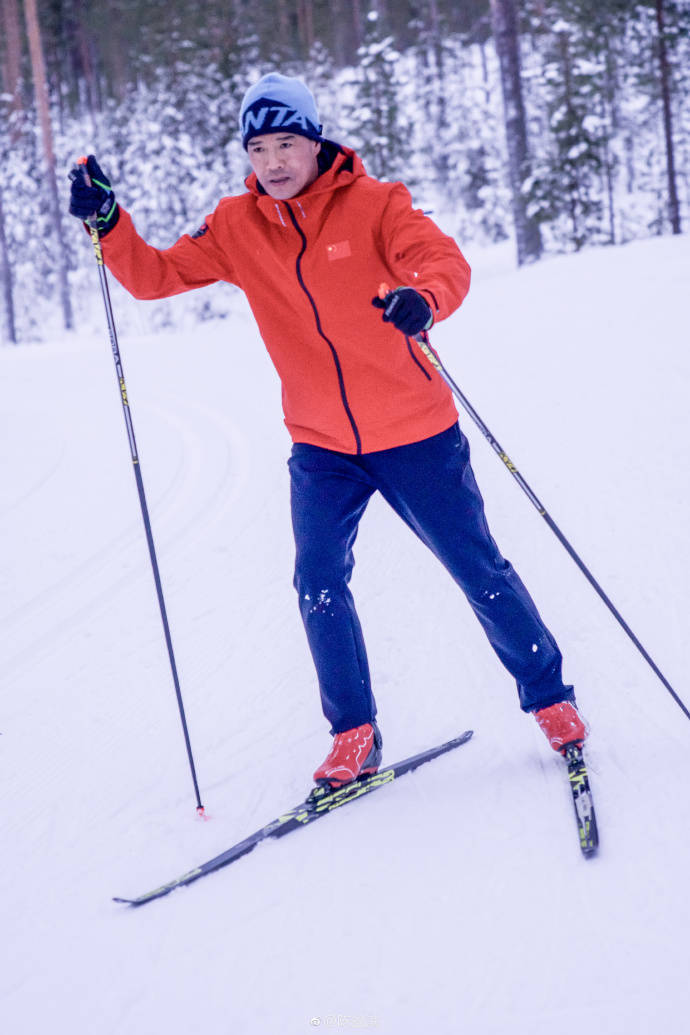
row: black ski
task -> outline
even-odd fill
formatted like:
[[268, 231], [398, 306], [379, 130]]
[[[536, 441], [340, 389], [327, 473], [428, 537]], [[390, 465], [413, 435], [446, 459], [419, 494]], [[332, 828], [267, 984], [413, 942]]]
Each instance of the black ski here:
[[573, 799], [581, 850], [585, 857], [590, 857], [596, 852], [599, 842], [597, 823], [587, 769], [584, 761], [582, 749], [573, 744], [567, 747], [565, 756], [567, 765], [568, 777]]
[[164, 896], [179, 887], [187, 885], [234, 862], [251, 851], [261, 842], [269, 838], [281, 837], [296, 829], [306, 826], [337, 808], [374, 791], [407, 773], [468, 741], [474, 732], [470, 730], [455, 738], [388, 767], [337, 790], [316, 787], [307, 799], [221, 854], [158, 888], [132, 899], [117, 897], [113, 901], [138, 906]]

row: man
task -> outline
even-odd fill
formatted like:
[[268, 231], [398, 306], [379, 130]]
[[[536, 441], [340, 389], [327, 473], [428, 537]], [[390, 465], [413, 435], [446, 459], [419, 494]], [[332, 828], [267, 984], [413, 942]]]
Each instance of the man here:
[[[372, 494], [377, 490], [441, 561], [465, 593], [494, 650], [517, 682], [521, 709], [534, 714], [556, 751], [587, 736], [570, 687], [563, 684], [561, 652], [516, 573], [491, 538], [452, 396], [444, 382], [423, 361], [410, 338], [458, 309], [469, 288], [470, 269], [454, 241], [418, 210], [414, 210], [406, 187], [369, 178], [355, 152], [323, 138], [313, 95], [301, 81], [274, 73], [264, 76], [243, 98], [240, 115], [241, 138], [253, 170], [243, 195], [223, 198], [201, 227], [164, 251], [149, 246], [138, 234], [93, 156], [88, 158], [89, 185], [81, 167], [72, 171], [71, 213], [84, 220], [96, 212], [106, 265], [137, 299], [159, 298], [224, 280], [244, 289], [282, 383], [285, 421], [294, 442], [289, 462], [293, 524], [296, 546], [295, 588], [319, 683], [323, 710], [333, 733], [333, 748], [314, 774], [315, 782], [338, 787], [378, 769], [382, 744], [362, 633], [349, 586], [357, 527]], [[380, 299], [375, 292], [381, 283], [399, 285]]]

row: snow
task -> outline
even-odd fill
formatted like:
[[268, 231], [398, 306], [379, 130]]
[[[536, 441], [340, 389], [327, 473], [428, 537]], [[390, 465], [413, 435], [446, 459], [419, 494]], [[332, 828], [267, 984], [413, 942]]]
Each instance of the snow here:
[[[148, 305], [131, 301], [114, 285], [115, 313], [129, 329], [120, 343], [207, 822], [197, 819], [104, 323], [85, 307], [77, 316], [80, 333], [37, 346], [0, 349], [2, 396], [1, 726], [2, 960], [0, 972], [3, 1030], [18, 1035], [47, 1031], [109, 1035], [257, 1035], [325, 1030], [546, 1035], [570, 1025], [597, 1035], [681, 1035], [690, 1007], [687, 965], [690, 786], [686, 777], [690, 724], [467, 418], [463, 418], [494, 536], [519, 570], [564, 649], [566, 670], [592, 728], [588, 752], [602, 840], [600, 856], [588, 862], [580, 856], [563, 768], [532, 720], [519, 711], [514, 690], [450, 579], [379, 500], [373, 500], [360, 532], [353, 585], [368, 641], [388, 762], [473, 727], [473, 741], [404, 780], [288, 839], [269, 843], [229, 868], [137, 911], [113, 904], [111, 896], [143, 893], [223, 850], [300, 799], [329, 744], [291, 584], [292, 550], [279, 386], [244, 304], [236, 295], [232, 318], [156, 335], [146, 333]], [[434, 330], [434, 341], [455, 379], [686, 703], [688, 443], [687, 236], [555, 258], [515, 272], [509, 246], [473, 252], [474, 288], [460, 312]]]

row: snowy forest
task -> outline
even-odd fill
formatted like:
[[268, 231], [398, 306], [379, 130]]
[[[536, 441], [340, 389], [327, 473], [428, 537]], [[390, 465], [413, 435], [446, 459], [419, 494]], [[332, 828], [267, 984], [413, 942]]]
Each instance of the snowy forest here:
[[[95, 152], [143, 237], [161, 248], [196, 228], [223, 195], [240, 192], [249, 167], [236, 131], [241, 95], [260, 75], [274, 68], [304, 78], [315, 94], [327, 137], [358, 149], [370, 174], [406, 182], [416, 202], [464, 245], [515, 241], [515, 263], [530, 263], [546, 255], [683, 231], [690, 209], [690, 3], [686, 0], [461, 0], [200, 0], [0, 0], [0, 156], [0, 341], [5, 344], [40, 340], [57, 327], [73, 328], [73, 297], [93, 289], [93, 255], [68, 210], [68, 172], [78, 155]], [[224, 294], [202, 292], [189, 301], [196, 319], [223, 315]]]
[[[0, 999], [3, 1030], [12, 1035], [308, 1035], [349, 1031], [377, 1035], [604, 1035], [687, 1035], [690, 1010], [688, 967], [690, 832], [688, 627], [690, 363], [686, 329], [690, 240], [690, 0], [0, 0], [0, 542], [0, 929]], [[357, 532], [352, 588], [365, 635], [384, 748], [384, 768], [473, 729], [468, 743], [289, 837], [269, 840], [233, 864], [138, 909], [119, 903], [190, 874], [304, 800], [330, 737], [293, 584], [294, 549], [281, 384], [245, 295], [226, 282], [158, 301], [138, 301], [107, 274], [127, 381], [114, 357], [91, 239], [69, 209], [69, 171], [80, 156], [94, 153], [143, 237], [162, 249], [198, 227], [224, 196], [242, 193], [249, 165], [238, 134], [239, 103], [247, 87], [272, 69], [301, 77], [315, 93], [326, 137], [357, 149], [371, 175], [406, 182], [416, 205], [457, 241], [472, 267], [472, 288], [459, 310], [430, 329], [434, 349], [491, 436], [462, 407], [459, 417], [494, 541], [519, 575], [563, 652], [563, 674], [590, 729], [585, 751], [601, 840], [596, 856], [582, 856], [566, 765], [519, 703], [513, 684], [453, 577], [377, 491]], [[347, 291], [341, 340], [366, 375], [370, 340], [354, 317]], [[181, 718], [182, 699], [205, 820], [197, 813]], [[436, 481], [433, 468], [419, 462], [415, 475]]]

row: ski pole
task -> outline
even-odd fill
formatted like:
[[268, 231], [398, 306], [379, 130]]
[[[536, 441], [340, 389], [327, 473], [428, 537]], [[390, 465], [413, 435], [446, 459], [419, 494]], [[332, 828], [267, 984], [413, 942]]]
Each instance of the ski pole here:
[[[122, 362], [118, 342], [100, 238], [95, 213], [87, 222], [95, 255], [111, 345], [127, 434], [156, 590], [167, 649], [196, 800], [196, 812], [205, 819], [205, 811], [200, 799], [200, 794], [175, 657], [148, 509]], [[79, 158], [78, 165], [82, 167], [85, 182], [90, 186], [91, 182], [86, 167], [87, 158]]]
[[[685, 715], [690, 719], [690, 712], [686, 706], [598, 582], [523, 477], [444, 366], [438, 355], [431, 346], [427, 332], [423, 332], [413, 337], [427, 360], [446, 383], [455, 397], [473, 421], [533, 505], [604, 603]], [[391, 289], [383, 283], [379, 290], [379, 297], [384, 298]]]

